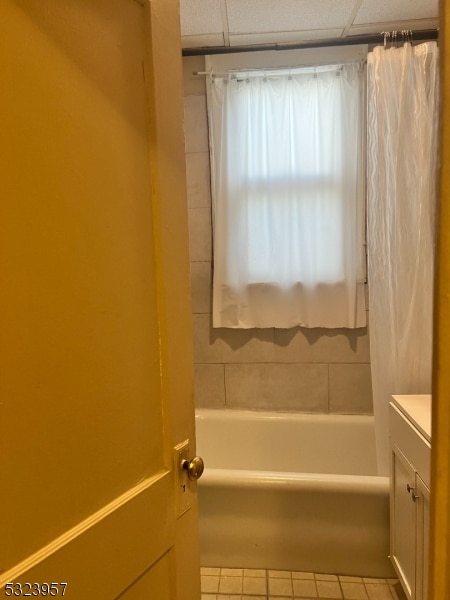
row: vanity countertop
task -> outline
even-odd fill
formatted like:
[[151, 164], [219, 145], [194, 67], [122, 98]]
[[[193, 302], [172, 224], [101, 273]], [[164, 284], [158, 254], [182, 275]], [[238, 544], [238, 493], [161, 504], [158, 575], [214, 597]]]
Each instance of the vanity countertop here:
[[431, 445], [431, 394], [422, 394], [420, 395], [393, 395], [393, 403], [400, 411], [420, 432]]

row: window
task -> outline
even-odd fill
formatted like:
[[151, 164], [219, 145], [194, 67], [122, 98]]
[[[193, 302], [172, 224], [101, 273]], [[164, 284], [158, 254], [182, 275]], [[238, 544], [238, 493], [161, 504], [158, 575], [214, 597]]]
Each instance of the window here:
[[359, 62], [302, 68], [239, 71], [211, 74], [208, 79], [208, 107], [211, 148], [214, 250], [213, 318], [214, 327], [348, 327], [365, 327], [363, 238], [362, 125], [363, 71]]

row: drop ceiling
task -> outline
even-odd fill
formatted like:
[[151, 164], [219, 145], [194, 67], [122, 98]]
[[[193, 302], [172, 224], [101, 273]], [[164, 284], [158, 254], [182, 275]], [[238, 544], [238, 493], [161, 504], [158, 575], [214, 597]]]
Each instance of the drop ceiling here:
[[256, 44], [292, 43], [329, 38], [336, 38], [406, 29], [433, 29], [438, 27], [438, 8], [439, 0], [180, 0], [182, 44], [183, 48], [251, 45]]

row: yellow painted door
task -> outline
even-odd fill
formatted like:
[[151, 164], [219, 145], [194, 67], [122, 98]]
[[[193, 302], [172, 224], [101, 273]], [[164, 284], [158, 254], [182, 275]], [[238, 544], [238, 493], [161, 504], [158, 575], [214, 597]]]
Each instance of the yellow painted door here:
[[178, 445], [188, 441], [182, 456], [194, 456], [193, 386], [182, 111], [181, 64], [178, 6], [177, 0], [3, 0], [0, 4], [0, 476], [0, 597], [50, 596], [86, 600], [115, 599], [200, 600], [199, 580], [196, 489], [179, 468]]

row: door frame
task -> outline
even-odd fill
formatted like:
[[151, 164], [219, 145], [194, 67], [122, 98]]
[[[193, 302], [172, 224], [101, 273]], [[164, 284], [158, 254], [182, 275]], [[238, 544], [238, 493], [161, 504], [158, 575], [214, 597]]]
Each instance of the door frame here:
[[433, 364], [432, 443], [431, 504], [431, 530], [429, 576], [430, 583], [429, 596], [430, 600], [447, 600], [450, 596], [450, 356], [450, 3], [446, 0], [440, 0], [440, 60], [441, 78], [440, 165], [438, 218], [434, 302]]

